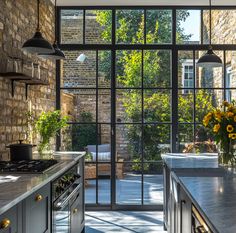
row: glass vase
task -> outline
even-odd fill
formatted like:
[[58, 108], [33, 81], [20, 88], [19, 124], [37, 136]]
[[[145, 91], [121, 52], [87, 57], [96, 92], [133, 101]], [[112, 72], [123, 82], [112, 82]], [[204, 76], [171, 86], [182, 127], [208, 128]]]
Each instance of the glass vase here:
[[233, 145], [230, 143], [226, 145], [221, 145], [221, 149], [218, 156], [218, 161], [219, 165], [224, 166], [232, 166], [236, 165], [235, 156], [235, 150], [234, 145]]

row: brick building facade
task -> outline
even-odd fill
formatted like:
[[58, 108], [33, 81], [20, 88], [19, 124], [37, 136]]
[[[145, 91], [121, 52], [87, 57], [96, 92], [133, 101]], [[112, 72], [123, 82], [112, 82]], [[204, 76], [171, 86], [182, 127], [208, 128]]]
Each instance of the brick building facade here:
[[[15, 82], [14, 87], [14, 98], [11, 94], [11, 81], [3, 77], [0, 77], [0, 106], [1, 110], [0, 115], [0, 154], [4, 159], [8, 158], [9, 151], [6, 149], [6, 145], [17, 142], [20, 139], [26, 139], [28, 127], [26, 121], [26, 112], [30, 110], [36, 115], [41, 113], [41, 111], [53, 110], [55, 107], [55, 65], [52, 61], [39, 59], [35, 56], [30, 54], [22, 53], [21, 48], [23, 43], [28, 39], [32, 37], [36, 29], [37, 13], [37, 0], [0, 0], [0, 44], [1, 64], [5, 63], [8, 56], [12, 56], [35, 62], [45, 68], [49, 85], [45, 86], [29, 86], [28, 99], [25, 98], [25, 85], [19, 82]], [[43, 36], [52, 43], [54, 39], [54, 12], [54, 7], [50, 0], [42, 0], [40, 4], [40, 23]], [[33, 143], [37, 143], [38, 138], [34, 138]]]

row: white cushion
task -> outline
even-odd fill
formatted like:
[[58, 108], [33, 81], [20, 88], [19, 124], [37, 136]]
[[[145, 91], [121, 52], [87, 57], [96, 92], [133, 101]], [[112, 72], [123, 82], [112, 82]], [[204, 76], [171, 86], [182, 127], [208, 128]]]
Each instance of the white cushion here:
[[[98, 161], [102, 162], [106, 161], [110, 161], [111, 155], [111, 153], [109, 152], [98, 152], [97, 155], [98, 157]], [[96, 152], [91, 152], [92, 156], [92, 161], [96, 162]]]

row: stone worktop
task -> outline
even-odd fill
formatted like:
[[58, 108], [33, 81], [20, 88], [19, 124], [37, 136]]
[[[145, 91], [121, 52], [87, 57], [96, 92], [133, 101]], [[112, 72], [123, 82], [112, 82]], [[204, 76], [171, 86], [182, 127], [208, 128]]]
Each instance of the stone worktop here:
[[205, 219], [209, 222], [210, 226], [215, 233], [229, 233], [236, 232], [236, 223], [235, 219], [236, 213], [236, 198], [235, 200], [236, 192], [236, 179], [235, 175], [231, 173], [226, 173], [228, 174], [220, 177], [190, 177], [178, 176], [181, 185], [192, 201], [193, 203], [201, 213]]
[[215, 153], [166, 153], [161, 155], [163, 160], [170, 170], [174, 169], [199, 168], [217, 168], [218, 166], [218, 155]]
[[85, 153], [83, 152], [55, 152], [54, 157], [58, 160], [57, 164], [43, 174], [12, 174], [0, 173], [0, 215], [33, 193], [62, 174], [71, 167], [77, 163], [79, 159], [83, 157]]

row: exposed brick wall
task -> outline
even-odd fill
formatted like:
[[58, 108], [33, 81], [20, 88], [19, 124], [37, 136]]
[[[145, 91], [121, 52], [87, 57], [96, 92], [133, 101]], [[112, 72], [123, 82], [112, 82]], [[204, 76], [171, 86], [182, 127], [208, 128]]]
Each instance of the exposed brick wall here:
[[[55, 63], [48, 61], [39, 59], [34, 55], [22, 53], [21, 49], [23, 42], [32, 37], [36, 29], [37, 9], [37, 0], [0, 0], [0, 50], [1, 58], [6, 58], [7, 55], [19, 57], [39, 63], [42, 67], [46, 68], [49, 84], [48, 86], [30, 86], [28, 93], [28, 100], [25, 99], [25, 85], [18, 82], [15, 83], [15, 94], [13, 98], [11, 95], [11, 81], [7, 80], [4, 78], [0, 77], [0, 106], [1, 110], [0, 115], [0, 154], [3, 158], [7, 158], [9, 152], [6, 148], [6, 145], [17, 142], [17, 140], [26, 138], [27, 128], [25, 113], [31, 109], [36, 116], [43, 111], [52, 110], [55, 108]], [[54, 39], [54, 8], [50, 0], [41, 0], [40, 6], [41, 28], [44, 37], [48, 39], [52, 43]], [[34, 138], [33, 143], [37, 143], [38, 139]]]
[[[236, 44], [236, 35], [235, 31], [236, 19], [236, 10], [212, 10], [212, 33], [211, 31], [212, 38], [212, 44]], [[236, 51], [226, 51], [226, 67], [232, 67], [231, 73], [232, 72], [230, 87], [236, 87]], [[211, 75], [212, 79], [212, 83], [207, 83], [213, 87], [223, 87], [222, 72], [221, 68], [216, 68]], [[204, 43], [208, 43], [209, 39], [209, 12], [204, 10], [204, 20], [203, 35], [204, 35], [203, 39]], [[215, 93], [218, 100], [222, 100], [222, 92], [219, 91]], [[235, 100], [236, 98], [236, 91], [233, 90], [231, 93], [231, 98]], [[214, 51], [219, 55], [223, 62], [223, 52]]]

